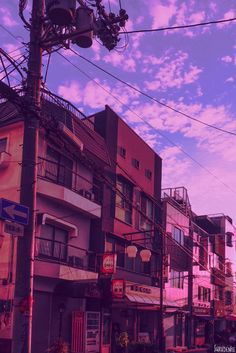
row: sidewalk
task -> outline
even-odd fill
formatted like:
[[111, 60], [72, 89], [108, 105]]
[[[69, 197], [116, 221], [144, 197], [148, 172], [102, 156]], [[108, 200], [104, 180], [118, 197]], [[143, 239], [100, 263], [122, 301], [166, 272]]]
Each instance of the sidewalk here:
[[173, 353], [171, 352], [175, 353], [179, 352], [188, 353], [209, 353], [209, 352], [208, 348], [200, 348], [186, 349], [188, 348], [184, 349], [182, 348], [184, 347], [175, 347], [171, 348], [168, 348], [167, 351], [169, 353]]

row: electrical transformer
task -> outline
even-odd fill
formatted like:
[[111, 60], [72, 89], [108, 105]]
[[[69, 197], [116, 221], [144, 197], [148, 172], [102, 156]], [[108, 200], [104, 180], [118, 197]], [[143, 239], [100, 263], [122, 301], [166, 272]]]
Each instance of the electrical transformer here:
[[52, 22], [53, 24], [62, 26], [65, 25], [70, 25], [73, 21], [76, 8], [76, 0], [46, 0], [46, 11], [49, 18]]
[[[77, 30], [81, 30], [81, 32], [84, 30], [91, 28], [93, 23], [93, 11], [90, 9], [86, 7], [78, 7], [76, 11], [76, 18], [75, 22]], [[93, 31], [87, 31], [89, 32], [82, 33], [77, 36], [79, 37], [76, 37], [75, 42], [78, 46], [84, 48], [88, 48], [92, 46], [92, 43]]]

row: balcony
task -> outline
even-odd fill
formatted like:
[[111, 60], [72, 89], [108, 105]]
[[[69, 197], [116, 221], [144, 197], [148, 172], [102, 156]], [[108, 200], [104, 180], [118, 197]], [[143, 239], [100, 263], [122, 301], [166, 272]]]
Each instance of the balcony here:
[[62, 164], [57, 163], [44, 158], [39, 157], [38, 170], [38, 177], [39, 179], [37, 192], [51, 198], [61, 202], [70, 207], [77, 208], [88, 215], [101, 218], [101, 205], [102, 193], [101, 186], [87, 179], [87, 178], [67, 167]]
[[36, 237], [35, 258], [35, 275], [59, 279], [75, 281], [78, 280], [90, 280], [97, 279], [98, 277], [97, 269], [99, 264], [97, 255], [95, 253], [89, 252], [79, 247], [61, 242], [40, 237]]

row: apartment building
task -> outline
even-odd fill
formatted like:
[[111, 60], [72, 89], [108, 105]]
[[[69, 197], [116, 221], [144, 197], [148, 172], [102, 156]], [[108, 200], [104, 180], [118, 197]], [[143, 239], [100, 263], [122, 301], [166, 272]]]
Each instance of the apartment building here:
[[[104, 202], [100, 238], [104, 240], [100, 245], [93, 243], [94, 248], [100, 246], [100, 253], [117, 253], [117, 269], [107, 280], [111, 289], [107, 309], [110, 313], [113, 330], [118, 326], [120, 330], [128, 333], [130, 341], [157, 343], [160, 338], [158, 334], [159, 322], [160, 296], [158, 262], [158, 233], [158, 228], [161, 218], [160, 198], [161, 194], [161, 170], [162, 162], [160, 158], [122, 119], [107, 105], [104, 110], [90, 117], [86, 123], [92, 123], [95, 130], [105, 139], [109, 153], [111, 166], [107, 171], [106, 176], [112, 188], [105, 186], [103, 198]], [[141, 255], [151, 255], [150, 262], [142, 262]], [[128, 254], [130, 247], [136, 247], [136, 253]], [[114, 350], [114, 342], [110, 341]]]
[[[38, 151], [37, 206], [37, 222], [35, 240], [33, 324], [32, 349], [34, 353], [46, 352], [49, 347], [60, 338], [69, 343], [74, 352], [80, 351], [87, 352], [100, 350], [100, 303], [102, 295], [102, 290], [98, 284], [98, 255], [90, 251], [90, 245], [98, 235], [92, 232], [92, 220], [100, 220], [102, 212], [102, 176], [105, 167], [109, 166], [110, 162], [104, 139], [94, 131], [88, 128], [81, 120], [83, 115], [64, 100], [44, 94], [42, 108], [45, 127], [40, 127]], [[1, 197], [18, 203], [20, 199], [20, 189], [23, 135], [23, 118], [9, 103], [5, 103], [1, 106], [0, 133], [0, 141], [1, 155], [0, 193]], [[15, 274], [16, 268], [16, 243], [22, 241], [21, 237], [15, 238], [4, 231], [4, 223], [1, 219], [1, 240], [0, 257], [1, 267], [0, 299], [1, 321], [0, 332], [1, 352], [11, 352], [12, 328], [14, 324], [13, 309], [13, 304], [15, 308], [15, 315], [24, 315], [23, 303], [13, 303]]]
[[192, 213], [187, 191], [184, 187], [162, 189], [163, 216], [162, 220], [165, 231], [165, 255], [167, 259], [167, 263], [164, 270], [165, 276], [165, 295], [164, 304], [165, 310], [164, 321], [164, 325], [166, 340], [166, 347], [187, 346], [188, 324], [189, 306], [189, 282], [191, 258], [190, 234], [191, 220]]

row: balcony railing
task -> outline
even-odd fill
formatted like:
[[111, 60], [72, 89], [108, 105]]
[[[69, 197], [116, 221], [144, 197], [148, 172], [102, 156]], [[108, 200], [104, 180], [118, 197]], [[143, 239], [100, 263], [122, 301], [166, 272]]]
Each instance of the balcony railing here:
[[101, 187], [98, 183], [92, 182], [80, 174], [76, 173], [71, 169], [59, 163], [40, 157], [39, 156], [38, 171], [38, 177], [56, 184], [61, 185], [73, 191], [90, 200], [100, 204], [102, 199], [102, 192]]
[[96, 253], [88, 251], [79, 247], [61, 242], [41, 237], [36, 237], [35, 255], [36, 259], [67, 265], [74, 268], [86, 270], [94, 272], [98, 272], [100, 261], [99, 257]]

